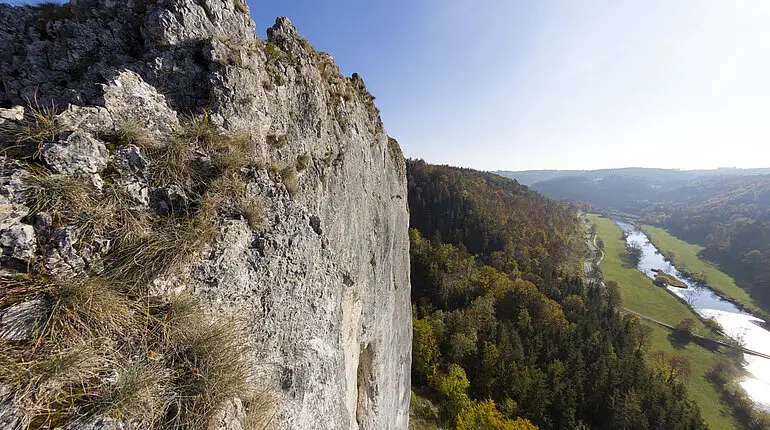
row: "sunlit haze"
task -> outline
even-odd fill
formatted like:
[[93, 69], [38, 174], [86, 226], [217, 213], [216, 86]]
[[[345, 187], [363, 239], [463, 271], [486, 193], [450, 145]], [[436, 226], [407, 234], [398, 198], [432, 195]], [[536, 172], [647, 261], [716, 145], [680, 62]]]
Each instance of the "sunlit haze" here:
[[287, 15], [318, 48], [334, 54], [344, 73], [360, 72], [376, 98], [389, 133], [400, 141], [407, 155], [434, 162], [488, 169], [584, 169], [629, 166], [678, 168], [755, 167], [767, 166], [770, 132], [770, 3], [765, 1], [667, 1], [474, 1], [470, 0], [374, 2], [343, 1], [323, 4], [285, 0], [270, 2], [249, 1], [260, 31], [269, 25], [275, 15]]

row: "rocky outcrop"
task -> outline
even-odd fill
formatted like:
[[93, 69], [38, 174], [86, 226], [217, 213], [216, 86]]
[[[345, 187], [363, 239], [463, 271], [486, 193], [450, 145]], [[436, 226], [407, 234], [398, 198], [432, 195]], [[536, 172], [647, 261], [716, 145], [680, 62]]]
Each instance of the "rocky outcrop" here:
[[[385, 134], [373, 99], [359, 75], [343, 78], [330, 55], [316, 52], [285, 17], [277, 20], [265, 42], [254, 35], [254, 24], [241, 0], [73, 0], [64, 6], [39, 8], [0, 6], [0, 109], [3, 125], [21, 120], [18, 105], [54, 105], [59, 112], [57, 138], [41, 146], [41, 161], [51, 172], [87, 179], [96, 186], [118, 186], [138, 205], [161, 214], [183, 210], [186, 194], [173, 187], [154, 187], [146, 175], [154, 154], [136, 141], [114, 148], [109, 138], [138, 126], [149, 136], [162, 139], [180, 127], [180, 117], [203, 112], [220, 130], [246, 136], [254, 143], [258, 168], [246, 172], [248, 197], [265, 204], [266, 219], [258, 229], [239, 216], [224, 220], [217, 235], [185, 270], [151, 281], [154, 289], [161, 294], [183, 290], [199, 296], [210, 316], [237, 315], [246, 322], [249, 360], [260, 384], [275, 395], [275, 428], [310, 429], [406, 429], [410, 393], [411, 319], [405, 164], [397, 144]], [[25, 271], [37, 266], [63, 277], [102, 272], [100, 257], [110, 251], [111, 242], [84, 242], [79, 232], [51, 223], [50, 215], [30, 213], [23, 198], [25, 167], [6, 158], [0, 177], [5, 189], [0, 194], [0, 260], [7, 270]], [[232, 420], [222, 419], [223, 427], [235, 428]], [[207, 156], [197, 155], [205, 166]]]

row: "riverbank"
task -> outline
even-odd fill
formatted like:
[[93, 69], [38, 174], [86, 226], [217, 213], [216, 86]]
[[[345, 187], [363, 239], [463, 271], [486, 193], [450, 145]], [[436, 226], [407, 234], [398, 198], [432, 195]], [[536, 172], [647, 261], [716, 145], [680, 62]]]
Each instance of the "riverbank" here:
[[605, 255], [600, 267], [602, 271], [605, 281], [614, 281], [618, 284], [623, 302], [625, 306], [635, 311], [675, 326], [682, 319], [691, 318], [696, 321], [696, 332], [704, 336], [711, 331], [701, 321], [698, 315], [684, 303], [680, 302], [675, 296], [666, 289], [654, 285], [652, 280], [635, 268], [626, 263], [623, 257], [626, 247], [626, 243], [622, 236], [622, 230], [610, 219], [588, 214], [589, 219], [592, 223], [597, 225], [597, 235], [603, 241]]
[[737, 285], [732, 277], [721, 271], [714, 265], [701, 259], [697, 254], [704, 248], [700, 245], [688, 243], [677, 238], [664, 229], [647, 225], [637, 224], [640, 229], [645, 233], [655, 247], [670, 261], [673, 256], [673, 263], [681, 273], [696, 281], [703, 283], [723, 299], [732, 303], [743, 310], [767, 321], [768, 314], [765, 310], [761, 309], [748, 293]]
[[[589, 222], [597, 226], [597, 235], [604, 243], [604, 259], [600, 265], [605, 281], [617, 281], [624, 306], [634, 311], [674, 326], [684, 318], [691, 318], [696, 321], [696, 332], [702, 334], [710, 333], [709, 329], [701, 322], [696, 313], [665, 289], [654, 285], [652, 280], [633, 267], [625, 263], [622, 256], [625, 251], [625, 242], [622, 238], [622, 231], [612, 220], [591, 214], [587, 215]], [[721, 395], [714, 385], [707, 378], [710, 371], [720, 361], [720, 354], [712, 352], [694, 343], [673, 345], [669, 337], [670, 333], [666, 329], [650, 323], [643, 322], [652, 328], [649, 352], [664, 351], [670, 354], [684, 355], [691, 362], [692, 376], [687, 383], [689, 396], [700, 406], [704, 418], [712, 429], [732, 429], [740, 427], [734, 419], [730, 410], [721, 400]]]

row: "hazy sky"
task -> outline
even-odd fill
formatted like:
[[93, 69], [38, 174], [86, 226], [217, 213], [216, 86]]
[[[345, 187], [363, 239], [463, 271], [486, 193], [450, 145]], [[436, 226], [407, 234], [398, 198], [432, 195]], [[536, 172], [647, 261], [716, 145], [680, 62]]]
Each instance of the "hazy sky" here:
[[598, 168], [632, 166], [681, 168], [770, 167], [770, 0], [537, 0], [412, 0], [370, 1], [248, 0], [261, 37], [278, 15], [287, 15], [317, 49], [332, 52], [345, 75], [360, 72], [376, 99], [388, 132], [400, 142], [407, 156], [423, 158], [428, 161], [486, 169]]
[[464, 0], [367, 2], [354, 0], [331, 2], [249, 1], [260, 31], [271, 24], [275, 15], [287, 15], [316, 48], [332, 52], [345, 74], [361, 73], [381, 110], [387, 131], [401, 142], [407, 156], [424, 158], [429, 161], [487, 169], [596, 168], [631, 166], [683, 168], [746, 167], [770, 167], [770, 1], [729, 0], [559, 1]]

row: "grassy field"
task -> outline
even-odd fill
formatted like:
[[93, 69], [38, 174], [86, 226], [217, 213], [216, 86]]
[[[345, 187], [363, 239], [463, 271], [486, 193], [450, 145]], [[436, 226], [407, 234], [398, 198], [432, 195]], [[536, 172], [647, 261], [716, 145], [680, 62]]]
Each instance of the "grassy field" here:
[[[625, 242], [621, 237], [621, 230], [611, 220], [594, 215], [588, 215], [589, 221], [596, 224], [599, 237], [604, 241], [605, 258], [601, 265], [605, 281], [613, 280], [618, 283], [624, 307], [666, 323], [674, 325], [684, 318], [691, 318], [697, 321], [697, 331], [702, 334], [708, 334], [709, 330], [698, 320], [694, 312], [663, 288], [653, 285], [652, 280], [624, 261], [621, 256], [625, 250]], [[653, 331], [651, 338], [650, 352], [662, 350], [672, 354], [683, 354], [691, 361], [693, 375], [687, 384], [690, 397], [700, 406], [704, 418], [712, 429], [729, 429], [738, 428], [727, 407], [721, 403], [719, 394], [713, 385], [706, 379], [706, 375], [720, 357], [706, 349], [691, 343], [682, 348], [675, 347], [669, 340], [667, 330], [652, 324]]]
[[641, 228], [662, 253], [673, 253], [676, 267], [680, 270], [699, 275], [704, 279], [710, 288], [750, 309], [760, 309], [746, 291], [737, 286], [733, 278], [722, 272], [712, 264], [701, 260], [697, 255], [703, 248], [702, 246], [691, 244], [679, 239], [662, 229], [646, 225]]
[[736, 429], [740, 427], [733, 418], [729, 407], [721, 402], [719, 393], [712, 383], [705, 377], [718, 360], [718, 355], [693, 343], [687, 345], [681, 349], [674, 347], [668, 339], [669, 331], [656, 325], [649, 324], [653, 328], [649, 352], [663, 350], [670, 354], [680, 354], [685, 356], [690, 360], [692, 367], [692, 375], [687, 384], [689, 397], [700, 406], [702, 415], [710, 427], [715, 430], [730, 429]]
[[[625, 241], [621, 238], [622, 230], [609, 219], [592, 215], [588, 215], [590, 221], [597, 225], [598, 236], [604, 241], [605, 258], [601, 265], [601, 269], [606, 281], [614, 281], [618, 283], [624, 306], [634, 311], [668, 324], [675, 325], [684, 318], [691, 318], [697, 320], [695, 313], [664, 288], [658, 287], [653, 284], [652, 280], [624, 261], [622, 256], [625, 251]], [[710, 331], [698, 320], [697, 329], [700, 334], [706, 335]]]

